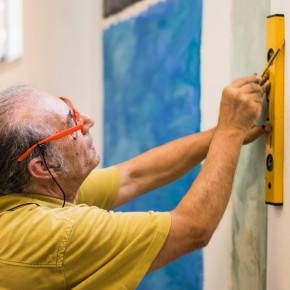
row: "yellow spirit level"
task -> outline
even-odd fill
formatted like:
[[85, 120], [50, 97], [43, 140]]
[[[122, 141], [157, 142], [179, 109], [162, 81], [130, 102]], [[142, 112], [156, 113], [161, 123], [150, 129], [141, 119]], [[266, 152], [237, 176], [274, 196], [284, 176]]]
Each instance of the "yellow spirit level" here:
[[272, 132], [266, 134], [266, 138], [265, 173], [265, 201], [267, 204], [278, 205], [283, 205], [283, 169], [284, 147], [284, 54], [285, 50], [284, 33], [284, 15], [276, 14], [267, 17], [267, 60], [268, 64], [262, 74], [263, 76], [268, 70], [271, 83], [271, 89], [267, 98], [268, 104], [268, 112], [267, 121], [272, 125]]

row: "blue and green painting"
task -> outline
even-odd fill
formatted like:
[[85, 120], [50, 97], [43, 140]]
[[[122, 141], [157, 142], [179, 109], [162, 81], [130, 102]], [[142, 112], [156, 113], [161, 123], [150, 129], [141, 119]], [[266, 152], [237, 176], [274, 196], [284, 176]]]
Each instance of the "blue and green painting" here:
[[[104, 123], [104, 166], [109, 166], [129, 159], [147, 150], [180, 137], [200, 131], [201, 114], [200, 109], [200, 58], [202, 11], [202, 0], [168, 0], [156, 4], [150, 7], [144, 12], [135, 17], [107, 28], [104, 32], [104, 68], [105, 90]], [[137, 288], [141, 289], [201, 290], [203, 286], [203, 258], [202, 251], [198, 250], [153, 273], [147, 275]], [[117, 210], [126, 211], [168, 211], [174, 208], [189, 188], [201, 168], [199, 166], [181, 179], [171, 184], [141, 197]]]

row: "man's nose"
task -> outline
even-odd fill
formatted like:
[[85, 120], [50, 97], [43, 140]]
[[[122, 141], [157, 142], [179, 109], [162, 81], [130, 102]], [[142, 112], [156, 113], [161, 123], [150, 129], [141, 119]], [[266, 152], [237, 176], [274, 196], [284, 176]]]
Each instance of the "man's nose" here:
[[81, 114], [83, 121], [84, 130], [84, 134], [88, 132], [90, 128], [94, 125], [94, 120], [87, 114], [82, 114], [81, 112]]

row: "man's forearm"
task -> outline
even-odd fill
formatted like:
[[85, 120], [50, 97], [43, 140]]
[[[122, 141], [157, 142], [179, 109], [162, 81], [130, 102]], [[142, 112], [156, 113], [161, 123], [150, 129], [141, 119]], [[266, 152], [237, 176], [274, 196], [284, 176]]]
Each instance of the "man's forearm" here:
[[147, 188], [142, 189], [143, 193], [172, 182], [187, 173], [201, 162], [207, 155], [210, 143], [212, 139], [214, 130], [212, 128], [211, 130], [184, 137], [171, 142], [153, 149], [131, 160], [131, 165], [133, 169], [131, 175], [135, 179], [139, 179], [139, 191], [143, 183]]
[[150, 150], [126, 162], [117, 165], [120, 171], [121, 179], [121, 190], [119, 196], [123, 200], [117, 200], [116, 206], [119, 205], [119, 202], [124, 203], [140, 195], [165, 185], [176, 180], [187, 173], [201, 162], [206, 156], [214, 133], [214, 129], [206, 131], [181, 138]]
[[201, 231], [206, 236], [208, 240], [216, 228], [223, 214], [229, 199], [232, 187], [235, 171], [238, 161], [241, 147], [243, 143], [244, 137], [240, 132], [229, 132], [217, 129], [212, 141], [208, 154], [201, 171], [188, 192], [175, 210], [184, 213], [187, 213], [187, 225], [193, 225], [194, 231], [197, 235], [199, 233], [198, 228], [199, 230], [203, 224]]

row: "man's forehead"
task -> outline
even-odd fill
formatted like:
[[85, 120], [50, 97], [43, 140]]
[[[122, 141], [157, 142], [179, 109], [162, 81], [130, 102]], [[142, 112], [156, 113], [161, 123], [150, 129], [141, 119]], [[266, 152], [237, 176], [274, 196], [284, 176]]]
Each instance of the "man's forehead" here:
[[34, 91], [31, 95], [23, 96], [25, 99], [18, 111], [18, 116], [22, 115], [22, 117], [26, 119], [29, 116], [36, 118], [45, 118], [52, 115], [66, 116], [69, 111], [68, 105], [58, 98], [44, 91]]
[[61, 100], [59, 98], [48, 93], [47, 92], [39, 91], [40, 92], [36, 92], [33, 96], [32, 102], [36, 102], [40, 109], [41, 108], [46, 109], [58, 112], [59, 111], [61, 113], [68, 110], [67, 105]]

